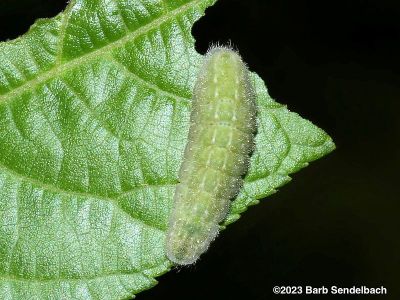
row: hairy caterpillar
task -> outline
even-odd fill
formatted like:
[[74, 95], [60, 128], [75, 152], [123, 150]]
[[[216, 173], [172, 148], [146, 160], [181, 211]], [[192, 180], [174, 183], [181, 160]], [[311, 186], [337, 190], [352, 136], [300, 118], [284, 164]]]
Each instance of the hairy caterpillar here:
[[191, 264], [197, 260], [202, 253], [206, 251], [209, 245], [218, 233], [219, 223], [226, 217], [231, 199], [236, 196], [242, 184], [242, 176], [247, 172], [249, 161], [249, 156], [253, 148], [256, 125], [256, 113], [255, 96], [248, 75], [249, 71], [239, 55], [233, 50], [223, 47], [217, 47], [210, 50], [207, 54], [203, 65], [199, 73], [194, 90], [188, 140], [185, 150], [184, 159], [180, 169], [179, 178], [180, 182], [177, 186], [174, 197], [174, 204], [170, 218], [166, 241], [166, 252], [169, 259], [177, 264], [184, 265]]

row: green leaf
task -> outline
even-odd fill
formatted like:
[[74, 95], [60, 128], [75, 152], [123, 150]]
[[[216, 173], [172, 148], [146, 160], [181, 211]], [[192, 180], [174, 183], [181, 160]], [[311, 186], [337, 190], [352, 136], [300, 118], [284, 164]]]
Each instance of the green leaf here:
[[[52, 19], [37, 21], [27, 34], [18, 39], [0, 44], [0, 299], [127, 299], [156, 283], [155, 277], [168, 271], [172, 265], [164, 255], [164, 240], [169, 212], [187, 135], [191, 94], [201, 56], [195, 52], [190, 30], [193, 24], [215, 0], [78, 0], [70, 2], [65, 12]], [[235, 221], [248, 206], [269, 195], [289, 180], [289, 175], [334, 149], [334, 144], [323, 131], [271, 99], [262, 80], [253, 74], [258, 97], [259, 110], [259, 130], [256, 147], [244, 188], [233, 204], [224, 226]]]

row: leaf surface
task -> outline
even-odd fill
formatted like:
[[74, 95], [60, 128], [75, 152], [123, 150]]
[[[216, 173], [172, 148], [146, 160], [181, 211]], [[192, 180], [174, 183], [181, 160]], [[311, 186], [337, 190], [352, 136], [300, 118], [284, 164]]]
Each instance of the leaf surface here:
[[[165, 256], [164, 241], [168, 218], [188, 130], [192, 90], [202, 58], [195, 50], [191, 30], [193, 24], [215, 0], [72, 0], [63, 13], [52, 19], [37, 21], [27, 34], [15, 40], [0, 44], [0, 299], [129, 299], [135, 294], [154, 285], [155, 277], [168, 271], [172, 266]], [[259, 130], [249, 172], [241, 193], [233, 203], [224, 225], [234, 222], [248, 206], [269, 195], [289, 180], [289, 175], [335, 149], [332, 140], [323, 131], [271, 99], [262, 80], [253, 74], [259, 108]]]

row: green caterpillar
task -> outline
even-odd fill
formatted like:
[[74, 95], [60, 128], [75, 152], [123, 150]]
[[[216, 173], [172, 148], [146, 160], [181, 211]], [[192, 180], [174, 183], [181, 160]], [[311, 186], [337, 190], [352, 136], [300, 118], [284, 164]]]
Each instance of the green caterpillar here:
[[180, 266], [194, 263], [218, 234], [219, 224], [226, 216], [229, 209], [230, 200], [236, 196], [242, 185], [242, 177], [247, 171], [249, 163], [249, 157], [254, 147], [254, 136], [256, 129], [256, 112], [255, 95], [248, 76], [249, 71], [239, 55], [233, 50], [223, 47], [217, 47], [210, 50], [201, 69], [194, 89], [188, 141], [185, 150], [184, 159], [180, 169], [179, 178], [180, 182], [175, 189], [174, 204], [170, 218], [166, 241], [166, 252], [169, 259]]

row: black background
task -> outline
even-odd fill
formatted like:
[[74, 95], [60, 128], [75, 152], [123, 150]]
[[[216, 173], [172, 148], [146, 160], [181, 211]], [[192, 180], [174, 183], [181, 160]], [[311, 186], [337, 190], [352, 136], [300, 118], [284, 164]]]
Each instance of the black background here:
[[[159, 278], [159, 285], [138, 295], [139, 299], [287, 299], [282, 295], [276, 296], [271, 292], [274, 285], [311, 285], [315, 287], [336, 285], [346, 287], [365, 285], [370, 287], [385, 286], [390, 294], [386, 296], [293, 296], [289, 299], [400, 299], [399, 187], [400, 89], [400, 6], [397, 1], [367, 0], [305, 1], [272, 0], [221, 0], [193, 27], [197, 51], [205, 53], [211, 42], [232, 42], [240, 52], [252, 71], [256, 71], [266, 82], [271, 96], [327, 131], [335, 141], [337, 148], [334, 152], [292, 176], [293, 181], [255, 207], [250, 208], [239, 221], [232, 225], [213, 243], [211, 248], [195, 266], [173, 271]], [[14, 38], [26, 31], [36, 18], [54, 16], [65, 7], [65, 1], [46, 0], [0, 0], [0, 40]]]

